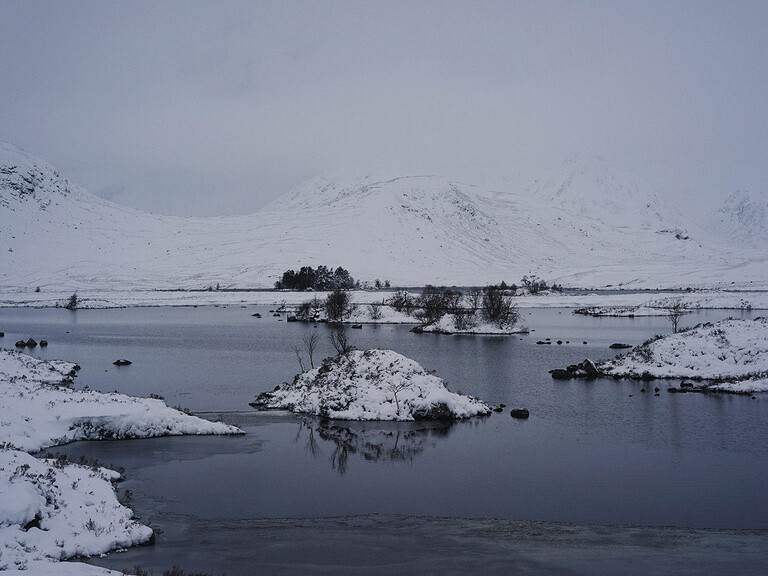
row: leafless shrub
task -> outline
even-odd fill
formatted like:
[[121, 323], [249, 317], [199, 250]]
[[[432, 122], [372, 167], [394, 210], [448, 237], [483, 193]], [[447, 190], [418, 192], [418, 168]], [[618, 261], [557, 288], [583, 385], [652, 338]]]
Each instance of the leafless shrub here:
[[332, 330], [329, 338], [331, 343], [338, 355], [343, 355], [348, 353], [355, 349], [351, 343], [345, 326], [341, 325]]
[[377, 303], [372, 303], [368, 305], [370, 318], [374, 320], [378, 320], [382, 318], [381, 304]]

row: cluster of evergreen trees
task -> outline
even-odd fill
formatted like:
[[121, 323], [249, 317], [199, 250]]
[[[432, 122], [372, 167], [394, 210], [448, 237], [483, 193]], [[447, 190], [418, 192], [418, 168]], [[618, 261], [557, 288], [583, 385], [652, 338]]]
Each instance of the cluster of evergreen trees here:
[[351, 289], [355, 287], [355, 282], [349, 272], [340, 266], [334, 270], [325, 266], [321, 265], [316, 268], [309, 266], [304, 266], [297, 272], [293, 270], [289, 270], [283, 273], [282, 278], [275, 283], [275, 289], [302, 290], [320, 290]]

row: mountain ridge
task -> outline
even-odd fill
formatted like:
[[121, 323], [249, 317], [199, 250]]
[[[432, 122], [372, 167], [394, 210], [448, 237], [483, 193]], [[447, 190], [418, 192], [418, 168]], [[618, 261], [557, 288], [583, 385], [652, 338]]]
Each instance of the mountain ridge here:
[[662, 199], [633, 179], [629, 184], [599, 164], [580, 167], [572, 161], [551, 176], [536, 183], [526, 192], [491, 190], [430, 175], [340, 174], [310, 179], [253, 214], [231, 217], [185, 218], [140, 212], [102, 199], [69, 182], [43, 160], [12, 145], [1, 144], [0, 157], [0, 291], [29, 290], [38, 285], [73, 288], [117, 289], [198, 288], [219, 284], [228, 287], [270, 287], [282, 271], [304, 265], [342, 265], [361, 280], [388, 279], [399, 286], [432, 283], [468, 285], [502, 281], [512, 282], [531, 272], [566, 285], [593, 287], [622, 284], [637, 287], [706, 286], [748, 282], [768, 285], [766, 257], [738, 247], [738, 238], [725, 243], [706, 235], [706, 226], [688, 222]]

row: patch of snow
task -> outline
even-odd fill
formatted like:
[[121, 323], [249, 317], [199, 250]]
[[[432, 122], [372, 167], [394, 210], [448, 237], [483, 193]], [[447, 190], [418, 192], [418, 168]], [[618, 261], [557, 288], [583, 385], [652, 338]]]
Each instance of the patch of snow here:
[[443, 380], [425, 371], [417, 362], [390, 350], [355, 351], [325, 360], [321, 366], [297, 375], [291, 383], [286, 383], [274, 391], [261, 394], [252, 405], [264, 409], [287, 409], [294, 412], [318, 415], [334, 419], [353, 420], [376, 420], [461, 419], [490, 413], [490, 407], [481, 400], [448, 391]]

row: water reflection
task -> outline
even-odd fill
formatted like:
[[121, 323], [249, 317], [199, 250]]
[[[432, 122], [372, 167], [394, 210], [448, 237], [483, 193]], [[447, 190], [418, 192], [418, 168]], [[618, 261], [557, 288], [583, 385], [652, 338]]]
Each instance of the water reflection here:
[[328, 456], [332, 468], [340, 475], [344, 475], [348, 469], [350, 458], [359, 457], [366, 461], [409, 462], [435, 444], [435, 439], [447, 437], [453, 425], [451, 423], [369, 422], [343, 421], [304, 417], [299, 422], [294, 442], [304, 442], [306, 452], [316, 457]]

